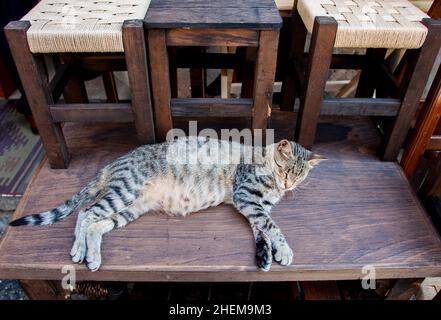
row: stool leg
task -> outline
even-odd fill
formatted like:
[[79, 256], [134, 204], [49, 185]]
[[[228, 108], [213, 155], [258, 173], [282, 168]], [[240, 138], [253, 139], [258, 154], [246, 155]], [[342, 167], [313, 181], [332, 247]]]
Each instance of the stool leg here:
[[306, 75], [305, 83], [301, 97], [299, 112], [297, 120], [295, 137], [296, 141], [305, 147], [310, 148], [313, 144], [315, 136], [317, 124], [325, 91], [325, 87], [332, 58], [332, 54], [337, 28], [337, 23], [334, 18], [328, 17], [316, 17], [314, 23], [309, 54], [308, 68]]
[[274, 81], [275, 77], [277, 54], [279, 30], [266, 30], [264, 31], [260, 31], [259, 42], [259, 46], [255, 68], [253, 103], [252, 129], [266, 129], [268, 117], [271, 111]]
[[377, 86], [380, 72], [381, 64], [384, 60], [387, 50], [382, 48], [378, 49], [369, 48], [367, 51], [364, 64], [361, 73], [356, 92], [356, 97], [362, 97], [369, 98], [373, 97], [373, 95]]
[[69, 161], [69, 157], [65, 140], [61, 128], [59, 124], [54, 123], [48, 106], [53, 104], [53, 99], [46, 80], [42, 66], [41, 58], [31, 53], [28, 43], [26, 33], [30, 26], [29, 21], [17, 21], [9, 23], [5, 28], [5, 32], [23, 86], [43, 143], [51, 167], [55, 169], [66, 168]]
[[119, 103], [118, 91], [117, 89], [116, 80], [113, 72], [111, 71], [107, 71], [102, 74], [102, 75], [107, 101], [109, 103]]
[[[303, 63], [304, 52], [307, 35], [307, 30], [297, 10], [293, 9], [292, 21], [290, 30], [291, 32], [291, 45], [288, 66], [284, 66], [288, 69], [286, 70], [282, 84], [281, 101], [280, 109], [283, 111], [294, 111], [295, 98], [300, 94], [296, 92], [295, 81], [295, 71], [299, 72], [302, 70], [295, 70], [294, 63], [295, 61]], [[293, 8], [297, 8], [295, 4]]]
[[252, 98], [253, 96], [254, 85], [255, 69], [255, 62], [257, 59], [257, 48], [253, 47], [247, 47], [242, 49], [246, 50], [245, 51], [244, 62], [242, 66], [242, 79], [241, 98]]
[[142, 20], [129, 20], [124, 22], [123, 27], [123, 40], [130, 88], [132, 99], [131, 105], [134, 113], [134, 120], [137, 132], [139, 142], [144, 144], [153, 143], [155, 142], [154, 124], [151, 103], [150, 88], [148, 68], [145, 35]]
[[157, 140], [160, 142], [165, 141], [168, 131], [173, 128], [171, 113], [171, 95], [169, 69], [169, 62], [165, 34], [165, 30], [156, 29], [152, 29], [148, 31], [149, 53], [151, 71], [152, 89], [153, 95], [155, 120], [156, 126]]
[[81, 72], [72, 75], [63, 91], [63, 96], [66, 103], [87, 103], [89, 102], [85, 84], [84, 82], [84, 78]]
[[420, 100], [439, 50], [441, 41], [441, 20], [431, 19], [424, 19], [423, 22], [428, 28], [428, 33], [424, 44], [422, 48], [414, 51], [410, 61], [400, 89], [402, 100], [399, 112], [395, 120], [388, 133], [388, 138], [383, 147], [382, 159], [386, 161], [395, 161], [408, 132], [409, 128], [418, 108]]

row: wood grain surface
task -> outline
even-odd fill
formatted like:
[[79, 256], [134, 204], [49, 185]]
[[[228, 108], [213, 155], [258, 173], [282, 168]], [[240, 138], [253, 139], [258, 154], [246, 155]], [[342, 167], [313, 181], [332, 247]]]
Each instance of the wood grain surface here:
[[272, 29], [281, 27], [282, 21], [278, 10], [273, 0], [227, 0], [223, 1], [209, 0], [181, 0], [177, 1], [167, 0], [152, 0], [148, 11], [145, 18], [146, 24], [148, 28], [183, 28], [187, 27], [196, 28], [218, 27], [233, 28], [243, 28]]
[[[357, 118], [333, 119], [321, 118], [314, 150], [330, 158], [312, 171], [306, 183], [293, 194], [289, 194], [274, 210], [274, 217], [294, 251], [293, 264], [287, 268], [274, 264], [270, 272], [265, 273], [257, 270], [254, 259], [255, 248], [251, 231], [245, 219], [230, 206], [221, 206], [209, 209], [186, 218], [178, 218], [155, 214], [144, 216], [127, 227], [105, 235], [103, 245], [103, 266], [98, 272], [92, 273], [83, 265], [75, 265], [78, 280], [171, 281], [263, 281], [278, 280], [291, 281], [357, 279], [363, 276], [361, 268], [366, 265], [375, 265], [377, 278], [441, 276], [441, 242], [411, 189], [400, 168], [396, 163], [378, 161], [374, 153], [379, 141], [371, 122]], [[84, 124], [68, 124], [63, 128], [72, 157], [70, 168], [63, 170], [52, 170], [46, 162], [34, 180], [14, 217], [46, 210], [58, 204], [80, 189], [104, 164], [134, 147], [136, 142], [136, 134], [131, 124], [88, 125]], [[51, 226], [36, 227], [8, 228], [0, 246], [0, 278], [39, 279], [60, 279], [64, 276], [61, 272], [62, 265], [71, 264], [69, 253], [73, 238], [73, 231], [77, 212], [64, 220]], [[296, 122], [291, 112], [272, 112], [271, 127], [282, 128], [276, 130], [276, 138], [293, 136], [292, 124]], [[223, 124], [218, 122], [219, 127], [235, 126], [234, 119]], [[187, 122], [181, 121], [176, 126], [186, 126]]]

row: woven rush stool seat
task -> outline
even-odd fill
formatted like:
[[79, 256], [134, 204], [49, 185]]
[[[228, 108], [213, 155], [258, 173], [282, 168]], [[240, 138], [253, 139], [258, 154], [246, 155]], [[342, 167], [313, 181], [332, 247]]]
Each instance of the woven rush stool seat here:
[[21, 19], [32, 22], [27, 34], [30, 50], [35, 53], [72, 52], [123, 52], [122, 24], [126, 20], [143, 19], [150, 4], [150, 0], [43, 0]]
[[338, 25], [334, 47], [359, 48], [417, 48], [421, 47], [427, 34], [427, 28], [420, 22], [428, 16], [408, 1], [404, 0], [377, 0], [373, 1], [365, 0], [299, 0], [297, 7], [298, 12], [309, 32], [312, 32], [315, 17], [322, 16], [327, 16], [332, 17], [337, 21]]

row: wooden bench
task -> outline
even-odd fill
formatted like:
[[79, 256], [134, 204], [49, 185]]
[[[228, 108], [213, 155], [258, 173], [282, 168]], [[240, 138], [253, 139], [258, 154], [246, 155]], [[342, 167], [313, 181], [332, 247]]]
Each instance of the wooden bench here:
[[[358, 279], [362, 277], [362, 266], [375, 265], [377, 278], [395, 278], [441, 276], [441, 241], [397, 163], [379, 161], [374, 152], [380, 140], [368, 119], [343, 120], [333, 117], [332, 123], [325, 118], [318, 128], [316, 151], [330, 158], [312, 172], [307, 183], [292, 195], [288, 195], [274, 210], [274, 219], [281, 227], [294, 251], [294, 260], [292, 266], [284, 267], [274, 264], [269, 272], [258, 271], [254, 261], [255, 248], [251, 231], [245, 219], [230, 206], [219, 206], [183, 219], [161, 215], [145, 216], [129, 226], [106, 235], [103, 244], [103, 266], [98, 272], [92, 273], [83, 265], [75, 265], [77, 280], [116, 281], [299, 281]], [[79, 125], [65, 124], [64, 131], [72, 156], [70, 168], [63, 170], [52, 170], [46, 160], [34, 178], [13, 218], [45, 210], [58, 204], [80, 189], [103, 165], [136, 145], [135, 129], [122, 124]], [[8, 228], [0, 246], [0, 278], [55, 280], [62, 279], [61, 266], [72, 264], [69, 253], [72, 244], [74, 226], [77, 213], [52, 226]], [[278, 139], [289, 135], [295, 122], [294, 113], [273, 111], [271, 122]], [[184, 120], [175, 126], [187, 126]], [[232, 121], [231, 126], [238, 125]]]

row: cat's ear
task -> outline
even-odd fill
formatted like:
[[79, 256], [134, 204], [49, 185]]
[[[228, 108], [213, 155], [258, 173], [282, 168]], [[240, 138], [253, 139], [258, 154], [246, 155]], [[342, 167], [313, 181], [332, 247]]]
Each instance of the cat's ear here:
[[310, 156], [308, 161], [311, 166], [313, 167], [317, 165], [321, 162], [325, 160], [329, 160], [325, 157], [314, 153], [311, 153], [311, 156]]
[[292, 147], [291, 143], [287, 140], [283, 140], [278, 143], [277, 144], [276, 149], [274, 153], [274, 159], [279, 166], [283, 166], [286, 161], [291, 158], [292, 158]]

